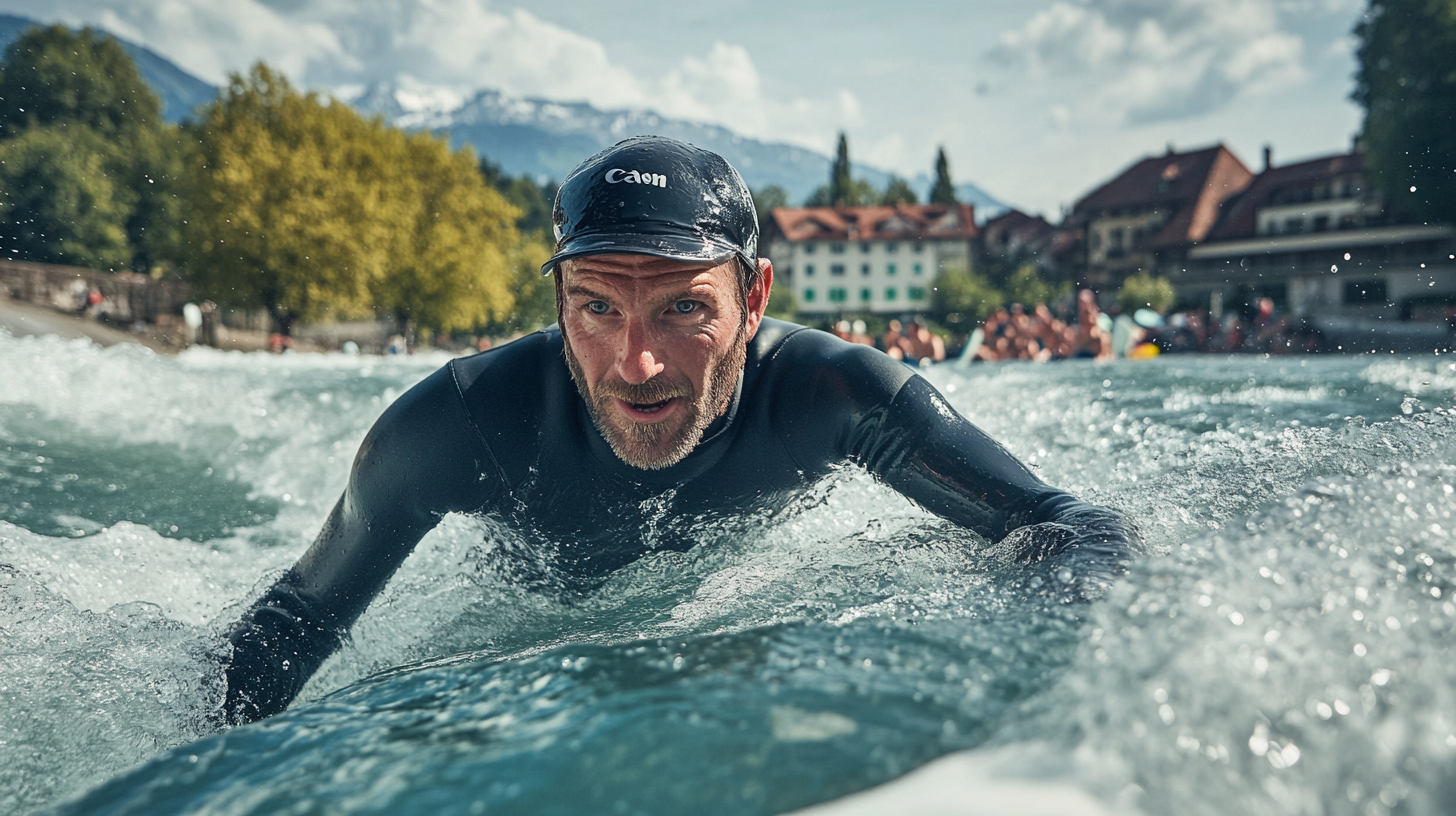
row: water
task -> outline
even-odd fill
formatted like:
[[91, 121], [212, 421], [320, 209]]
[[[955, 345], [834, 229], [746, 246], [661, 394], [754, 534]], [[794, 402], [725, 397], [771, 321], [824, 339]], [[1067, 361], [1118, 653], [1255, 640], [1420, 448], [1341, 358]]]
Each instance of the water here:
[[1061, 604], [1053, 577], [999, 560], [977, 538], [925, 514], [851, 468], [824, 482], [791, 513], [749, 535], [704, 529], [694, 551], [649, 556], [582, 597], [521, 590], [502, 565], [528, 544], [487, 520], [452, 516], [431, 533], [288, 713], [218, 735], [207, 720], [221, 696], [217, 631], [308, 545], [341, 489], [356, 445], [382, 408], [445, 358], [278, 357], [195, 350], [169, 360], [142, 349], [0, 337], [0, 813], [499, 813], [778, 813], [883, 784], [949, 753], [958, 758], [883, 795], [939, 797], [976, 813], [993, 799], [1021, 813], [1058, 791], [1059, 812], [1433, 814], [1456, 808], [1456, 666], [1441, 649], [1454, 624], [1456, 369], [1446, 358], [1170, 358], [1127, 364], [1012, 365], [930, 373], [952, 403], [1054, 483], [1133, 515], [1154, 551], [1093, 605]]

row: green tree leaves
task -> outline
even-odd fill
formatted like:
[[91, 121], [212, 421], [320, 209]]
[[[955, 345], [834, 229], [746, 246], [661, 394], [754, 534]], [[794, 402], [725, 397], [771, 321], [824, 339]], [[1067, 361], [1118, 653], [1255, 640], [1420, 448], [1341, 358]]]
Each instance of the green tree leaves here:
[[470, 329], [506, 315], [515, 303], [511, 285], [522, 248], [515, 222], [521, 213], [485, 182], [470, 151], [451, 153], [446, 143], [426, 134], [409, 136], [336, 103], [295, 91], [282, 76], [260, 64], [246, 77], [236, 75], [191, 131], [199, 143], [189, 168], [188, 215], [185, 242], [193, 278], [203, 290], [221, 301], [264, 306], [285, 335], [296, 322], [377, 312], [439, 331]]
[[1145, 271], [1140, 271], [1125, 280], [1118, 294], [1118, 301], [1125, 311], [1130, 312], [1140, 308], [1148, 308], [1163, 314], [1174, 304], [1176, 293], [1171, 283], [1166, 277], [1155, 277]]
[[119, 44], [89, 29], [76, 33], [62, 26], [30, 29], [10, 45], [0, 70], [0, 152], [5, 156], [3, 199], [0, 203], [0, 247], [10, 257], [105, 268], [160, 272], [174, 254], [178, 210], [174, 186], [179, 165], [176, 131], [162, 122], [159, 103]]
[[35, 127], [0, 143], [0, 246], [8, 250], [7, 257], [108, 269], [123, 268], [130, 262], [131, 254], [124, 225], [132, 204], [129, 191], [113, 182], [108, 172], [109, 152], [100, 137], [85, 128]]
[[1371, 0], [1367, 17], [1355, 30], [1361, 41], [1353, 99], [1367, 111], [1361, 141], [1373, 181], [1393, 205], [1424, 220], [1448, 223], [1456, 222], [1456, 3], [1451, 0]]

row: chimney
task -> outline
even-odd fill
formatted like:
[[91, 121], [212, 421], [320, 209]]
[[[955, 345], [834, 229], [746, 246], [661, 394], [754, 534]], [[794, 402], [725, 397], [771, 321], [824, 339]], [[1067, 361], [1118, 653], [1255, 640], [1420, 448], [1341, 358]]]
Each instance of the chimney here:
[[1263, 148], [1263, 171], [1266, 172], [1270, 170], [1272, 166], [1272, 145], [1266, 143]]

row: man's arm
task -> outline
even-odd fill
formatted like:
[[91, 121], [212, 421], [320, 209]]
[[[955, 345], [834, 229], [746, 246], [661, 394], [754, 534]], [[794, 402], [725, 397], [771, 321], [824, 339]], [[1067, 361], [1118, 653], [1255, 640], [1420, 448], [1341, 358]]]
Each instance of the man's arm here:
[[868, 418], [865, 432], [857, 435], [852, 455], [891, 486], [930, 511], [973, 530], [1002, 547], [1013, 560], [1029, 563], [1051, 560], [1070, 569], [1081, 596], [1110, 582], [1140, 552], [1141, 543], [1131, 523], [1118, 512], [1085, 502], [1040, 480], [998, 443], [951, 408], [941, 395], [924, 379], [916, 375], [905, 382], [883, 413]]
[[320, 665], [339, 647], [350, 628], [420, 540], [448, 511], [487, 506], [503, 485], [488, 452], [466, 416], [448, 365], [409, 391], [385, 412], [360, 447], [346, 488], [310, 549], [226, 633], [233, 650], [225, 670], [227, 685], [224, 714], [230, 723], [247, 723], [284, 710]]

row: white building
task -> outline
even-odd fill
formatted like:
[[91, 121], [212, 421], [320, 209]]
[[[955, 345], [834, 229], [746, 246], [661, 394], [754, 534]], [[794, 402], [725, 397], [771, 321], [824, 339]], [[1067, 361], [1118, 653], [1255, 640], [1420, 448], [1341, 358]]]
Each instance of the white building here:
[[899, 314], [927, 309], [936, 276], [947, 266], [972, 267], [971, 244], [977, 234], [972, 206], [903, 205], [823, 208], [776, 208], [763, 242], [778, 279], [791, 285], [800, 313], [812, 314], [861, 313]]

